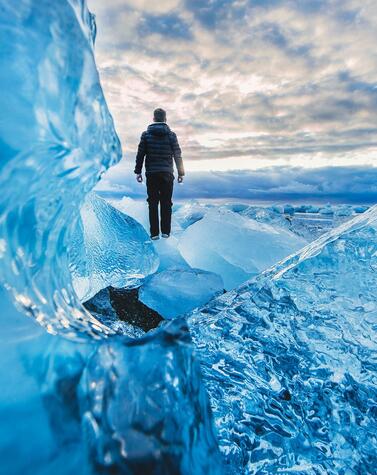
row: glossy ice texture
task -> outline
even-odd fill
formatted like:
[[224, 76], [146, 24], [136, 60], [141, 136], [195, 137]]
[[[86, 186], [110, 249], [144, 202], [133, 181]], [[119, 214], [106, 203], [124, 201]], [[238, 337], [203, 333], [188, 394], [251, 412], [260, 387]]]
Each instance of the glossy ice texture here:
[[189, 325], [201, 362], [214, 413], [221, 450], [226, 454], [232, 473], [268, 474], [273, 473], [337, 474], [371, 474], [377, 471], [377, 379], [377, 307], [376, 298], [377, 278], [377, 206], [369, 211], [325, 235], [294, 256], [236, 290], [219, 298], [189, 318]]
[[221, 277], [213, 273], [196, 269], [169, 269], [153, 275], [147, 279], [140, 289], [139, 294], [139, 298], [144, 304], [158, 312], [162, 316], [167, 319], [173, 319], [190, 311], [197, 307], [205, 304], [212, 298], [222, 293], [224, 289], [224, 285]]
[[81, 219], [73, 236], [70, 247], [71, 251], [71, 268], [74, 288], [81, 301], [87, 301], [102, 289], [111, 286], [120, 288], [138, 286], [143, 278], [156, 271], [159, 265], [159, 260], [151, 240], [143, 227], [132, 218], [122, 213], [94, 193], [89, 193], [81, 209]]
[[247, 218], [227, 209], [214, 209], [207, 212], [204, 217], [187, 228], [181, 238], [178, 247], [182, 255], [191, 266], [217, 273], [224, 279], [225, 289], [229, 290], [262, 271], [306, 245], [307, 241], [284, 228], [259, 222], [253, 219]]
[[93, 55], [95, 28], [94, 20], [81, 0], [65, 0], [57, 2], [29, 0], [14, 1], [4, 0], [0, 10], [0, 101], [4, 120], [0, 120], [0, 187], [2, 191], [0, 198], [0, 279], [8, 285], [19, 304], [51, 333], [63, 333], [76, 338], [78, 331], [98, 335], [107, 334], [108, 330], [82, 309], [72, 288], [67, 259], [67, 247], [79, 216], [80, 207], [86, 194], [98, 181], [102, 173], [121, 158], [121, 149], [103, 95]]

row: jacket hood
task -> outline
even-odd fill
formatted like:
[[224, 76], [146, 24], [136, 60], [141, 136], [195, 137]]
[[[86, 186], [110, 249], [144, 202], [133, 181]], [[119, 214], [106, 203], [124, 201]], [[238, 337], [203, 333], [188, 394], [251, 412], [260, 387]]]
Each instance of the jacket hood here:
[[165, 123], [160, 122], [156, 122], [148, 126], [148, 132], [152, 134], [153, 135], [160, 136], [164, 136], [168, 134], [170, 130], [169, 126]]

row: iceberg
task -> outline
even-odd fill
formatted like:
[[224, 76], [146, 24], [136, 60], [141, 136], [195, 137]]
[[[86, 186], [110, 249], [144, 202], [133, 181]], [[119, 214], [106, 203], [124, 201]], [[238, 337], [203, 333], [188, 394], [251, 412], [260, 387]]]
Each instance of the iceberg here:
[[190, 226], [185, 230], [178, 244], [178, 248], [186, 261], [193, 267], [203, 269], [221, 275], [227, 290], [231, 289], [269, 267], [275, 263], [306, 245], [307, 241], [303, 238], [292, 233], [286, 229], [255, 221], [225, 209], [215, 209], [207, 212], [203, 218]]
[[156, 311], [166, 319], [172, 319], [182, 315], [206, 303], [215, 296], [223, 293], [224, 285], [221, 277], [213, 273], [196, 269], [169, 269], [153, 275], [144, 282], [140, 289], [139, 296], [139, 300], [152, 309]]
[[76, 292], [81, 301], [87, 301], [101, 290], [109, 286], [118, 287], [134, 287], [139, 286], [142, 279], [156, 271], [159, 265], [159, 260], [152, 243], [143, 227], [136, 221], [113, 207], [94, 193], [89, 193], [81, 209], [81, 219], [72, 237], [70, 248], [70, 267], [73, 277], [73, 285]]
[[324, 235], [299, 252], [237, 289], [214, 300], [202, 309], [193, 312], [188, 319], [190, 331], [196, 345], [212, 407], [221, 450], [226, 455], [231, 473], [304, 473], [309, 474], [374, 473], [377, 466], [376, 434], [377, 306], [376, 302], [377, 206]]

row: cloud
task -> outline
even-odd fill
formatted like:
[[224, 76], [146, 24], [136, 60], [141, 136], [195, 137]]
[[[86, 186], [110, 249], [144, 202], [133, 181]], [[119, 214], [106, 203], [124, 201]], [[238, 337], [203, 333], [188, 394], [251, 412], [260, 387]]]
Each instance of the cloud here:
[[169, 123], [177, 133], [187, 162], [213, 161], [213, 168], [223, 160], [240, 157], [252, 165], [254, 159], [265, 160], [265, 166], [284, 164], [288, 167], [301, 160], [317, 166], [325, 154], [328, 162], [338, 165], [342, 157], [348, 156], [352, 165], [359, 166], [369, 164], [376, 151], [377, 95], [377, 8], [374, 0], [284, 0], [163, 0], [156, 2], [129, 0], [89, 0], [89, 6], [97, 15], [98, 36], [97, 43], [97, 60], [106, 97], [122, 142], [126, 159], [133, 160], [140, 135], [150, 121], [153, 109], [160, 106], [167, 109]]

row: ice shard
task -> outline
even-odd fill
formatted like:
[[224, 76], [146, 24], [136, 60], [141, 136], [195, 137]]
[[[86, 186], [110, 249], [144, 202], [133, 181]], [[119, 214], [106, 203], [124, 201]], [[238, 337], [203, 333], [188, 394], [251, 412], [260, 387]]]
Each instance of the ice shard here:
[[89, 193], [81, 209], [81, 218], [71, 240], [70, 247], [70, 268], [73, 275], [73, 283], [75, 290], [81, 301], [88, 300], [101, 290], [109, 286], [118, 287], [137, 287], [143, 279], [157, 270], [159, 263], [158, 256], [148, 235], [142, 225], [129, 216], [125, 215], [94, 193]]

